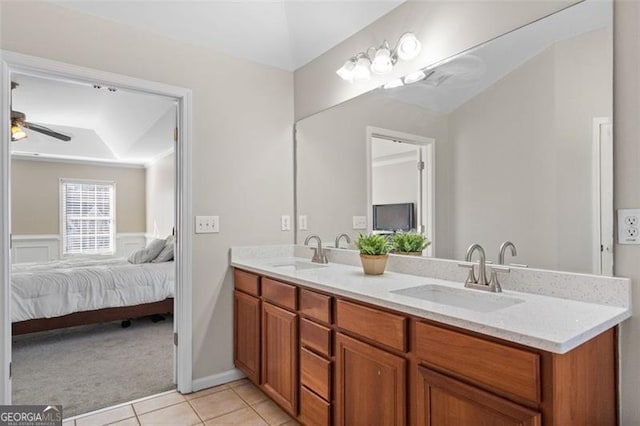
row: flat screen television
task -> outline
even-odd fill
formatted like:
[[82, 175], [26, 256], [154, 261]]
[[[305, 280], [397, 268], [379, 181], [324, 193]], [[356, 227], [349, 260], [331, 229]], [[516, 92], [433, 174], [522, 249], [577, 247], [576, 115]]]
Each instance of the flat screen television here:
[[415, 228], [415, 208], [414, 203], [403, 203], [399, 204], [385, 204], [373, 205], [373, 231], [385, 231], [392, 232], [401, 231], [406, 232]]

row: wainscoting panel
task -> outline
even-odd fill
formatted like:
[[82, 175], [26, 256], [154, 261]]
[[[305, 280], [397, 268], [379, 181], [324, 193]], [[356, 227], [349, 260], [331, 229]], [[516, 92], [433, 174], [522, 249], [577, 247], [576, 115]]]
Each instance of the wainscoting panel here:
[[[12, 235], [12, 263], [39, 262], [53, 261], [61, 259], [61, 253], [60, 236], [55, 234], [45, 234], [41, 235]], [[116, 251], [115, 255], [119, 257], [128, 257], [132, 251], [136, 250], [145, 246], [146, 241], [144, 233], [121, 233], [116, 235]]]

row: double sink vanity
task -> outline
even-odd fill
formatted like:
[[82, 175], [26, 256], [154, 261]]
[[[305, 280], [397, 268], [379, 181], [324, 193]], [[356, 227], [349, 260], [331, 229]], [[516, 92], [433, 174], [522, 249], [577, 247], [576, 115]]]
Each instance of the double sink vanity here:
[[381, 276], [364, 276], [356, 251], [327, 249], [328, 265], [312, 263], [309, 248], [301, 245], [231, 248], [231, 263], [234, 268], [234, 357], [236, 366], [279, 405], [304, 425], [452, 425], [486, 424], [491, 425], [615, 425], [617, 420], [617, 346], [616, 325], [630, 316], [630, 283], [627, 279], [565, 273], [514, 267], [503, 283], [503, 293], [490, 293], [464, 288], [465, 272], [453, 261], [410, 256], [390, 256], [387, 272]]

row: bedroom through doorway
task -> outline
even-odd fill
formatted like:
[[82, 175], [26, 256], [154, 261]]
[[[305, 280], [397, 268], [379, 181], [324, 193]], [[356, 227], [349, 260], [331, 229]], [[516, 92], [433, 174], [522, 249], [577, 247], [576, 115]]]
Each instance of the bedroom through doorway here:
[[12, 404], [62, 404], [65, 418], [176, 388], [175, 332], [174, 311], [177, 295], [175, 235], [177, 211], [177, 164], [176, 145], [179, 116], [179, 99], [111, 85], [36, 73], [13, 72], [11, 78], [11, 281]]

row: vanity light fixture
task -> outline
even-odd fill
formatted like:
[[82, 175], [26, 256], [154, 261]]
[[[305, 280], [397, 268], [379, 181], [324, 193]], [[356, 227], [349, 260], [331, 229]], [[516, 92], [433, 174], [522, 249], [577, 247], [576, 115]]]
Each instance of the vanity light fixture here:
[[403, 79], [404, 84], [411, 84], [424, 79], [426, 76], [425, 72], [423, 70], [420, 70], [413, 72], [405, 76]]
[[390, 81], [384, 85], [383, 86], [384, 89], [390, 89], [400, 87], [404, 85], [403, 80], [399, 78]]
[[391, 71], [399, 58], [403, 60], [410, 60], [418, 56], [421, 49], [421, 43], [414, 34], [409, 32], [402, 35], [399, 40], [394, 49], [391, 49], [389, 43], [385, 40], [380, 47], [372, 47], [363, 52], [360, 52], [352, 57], [339, 69], [335, 72], [343, 79], [352, 83], [355, 80], [366, 80], [370, 78], [372, 72], [379, 75], [384, 75]]

